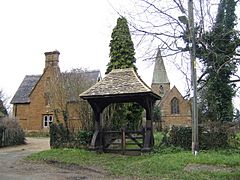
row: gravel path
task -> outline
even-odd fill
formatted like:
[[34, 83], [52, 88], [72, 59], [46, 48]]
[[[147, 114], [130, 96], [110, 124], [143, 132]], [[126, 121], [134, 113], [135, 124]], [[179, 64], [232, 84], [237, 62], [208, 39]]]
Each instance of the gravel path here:
[[36, 163], [32, 162], [30, 163], [23, 160], [23, 158], [33, 153], [38, 152], [44, 150], [50, 149], [49, 142], [49, 138], [27, 138], [27, 145], [21, 145], [12, 147], [0, 148], [0, 180], [59, 180], [70, 180], [93, 179], [116, 179], [108, 176], [105, 172], [89, 168], [83, 168], [76, 166], [68, 166], [68, 167], [53, 163]]

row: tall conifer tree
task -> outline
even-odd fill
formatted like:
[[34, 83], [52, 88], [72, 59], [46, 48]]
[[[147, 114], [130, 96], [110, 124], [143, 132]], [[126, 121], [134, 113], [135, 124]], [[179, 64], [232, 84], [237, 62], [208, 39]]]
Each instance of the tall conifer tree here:
[[137, 67], [133, 64], [136, 62], [135, 55], [135, 51], [133, 41], [132, 41], [129, 29], [126, 18], [122, 17], [121, 17], [117, 19], [117, 24], [113, 30], [111, 37], [112, 38], [110, 42], [110, 55], [109, 53], [110, 58], [110, 62], [108, 63], [107, 68], [106, 74], [108, 73], [113, 69], [127, 68], [134, 67], [135, 71]]
[[[121, 17], [117, 19], [117, 24], [113, 30], [111, 37], [110, 45], [110, 61], [107, 66], [107, 69], [106, 74], [108, 74], [113, 69], [121, 69], [133, 67], [136, 71], [137, 69], [134, 63], [136, 62], [134, 45], [132, 40], [126, 18], [122, 17]], [[116, 104], [110, 107], [110, 112], [114, 114], [111, 117], [113, 118], [109, 120], [112, 121], [112, 128], [114, 129], [118, 129], [122, 127], [127, 127], [128, 129], [135, 130], [137, 129], [142, 118], [142, 114], [143, 108], [139, 105], [136, 103], [126, 103], [124, 104]]]
[[231, 81], [231, 77], [236, 73], [237, 67], [237, 62], [234, 58], [236, 48], [240, 45], [239, 32], [234, 29], [236, 24], [236, 17], [235, 12], [236, 2], [233, 0], [221, 0], [219, 4], [218, 11], [216, 18], [215, 23], [210, 31], [204, 34], [204, 35], [197, 47], [196, 55], [204, 64], [205, 68], [203, 73], [206, 74], [204, 92], [200, 94], [205, 95], [201, 99], [205, 99], [203, 108], [205, 109], [205, 116], [208, 120], [221, 122], [233, 120], [233, 107], [232, 100], [235, 94], [235, 83]]

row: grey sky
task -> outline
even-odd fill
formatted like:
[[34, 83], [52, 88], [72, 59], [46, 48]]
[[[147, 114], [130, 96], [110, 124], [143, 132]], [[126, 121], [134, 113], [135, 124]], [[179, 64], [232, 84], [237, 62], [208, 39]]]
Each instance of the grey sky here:
[[[73, 68], [79, 68], [100, 69], [103, 76], [109, 59], [109, 44], [111, 37], [112, 30], [116, 24], [118, 15], [109, 5], [108, 1], [113, 5], [119, 9], [129, 8], [128, 4], [129, 0], [101, 0], [102, 1], [92, 0], [83, 1], [77, 0], [20, 0], [0, 0], [0, 60], [1, 64], [0, 77], [0, 87], [11, 99], [22, 81], [25, 75], [40, 74], [43, 72], [45, 56], [44, 58], [44, 52], [56, 50], [60, 50], [60, 67], [62, 71], [70, 70]], [[170, 63], [165, 62], [169, 77], [172, 86], [176, 85], [180, 92], [184, 94], [184, 79], [180, 72], [177, 72], [176, 68]], [[148, 62], [143, 62], [137, 61], [138, 73], [147, 84], [150, 85], [152, 76], [153, 64]]]

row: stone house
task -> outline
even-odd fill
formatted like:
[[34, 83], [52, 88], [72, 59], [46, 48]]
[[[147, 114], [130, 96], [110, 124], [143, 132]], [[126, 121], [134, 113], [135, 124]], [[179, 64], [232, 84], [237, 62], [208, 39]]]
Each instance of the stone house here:
[[[57, 84], [58, 80], [65, 76], [71, 76], [75, 73], [61, 73], [59, 66], [59, 56], [60, 54], [58, 50], [51, 52], [45, 52], [45, 67], [42, 75], [26, 75], [22, 82], [11, 101], [11, 104], [13, 104], [13, 114], [19, 121], [22, 128], [27, 131], [48, 131], [51, 123], [55, 121], [64, 122], [64, 114], [58, 104], [64, 103], [67, 109], [67, 112], [69, 123], [74, 126], [78, 125], [78, 128], [81, 128], [82, 124], [82, 120], [78, 114], [79, 104], [82, 104], [78, 96], [81, 93], [71, 93], [72, 87], [65, 87], [67, 94], [70, 94], [70, 96], [65, 96], [68, 98], [60, 101], [60, 97], [62, 98], [64, 94], [58, 94], [62, 90], [56, 91], [54, 90], [58, 89], [52, 85]], [[86, 90], [97, 82], [101, 76], [99, 69], [94, 71], [76, 72], [75, 80], [76, 79], [82, 78], [80, 84], [84, 84], [84, 87], [82, 87], [82, 91]], [[58, 95], [59, 98], [52, 98], [54, 94], [54, 96]], [[90, 111], [89, 107], [86, 111]], [[87, 112], [89, 113], [84, 114], [91, 114], [91, 112]]]
[[173, 88], [170, 88], [170, 82], [168, 78], [164, 63], [161, 54], [160, 50], [158, 48], [158, 50], [155, 62], [151, 87], [153, 91], [162, 97], [162, 99], [156, 103], [157, 107], [159, 107], [161, 116], [161, 120], [160, 118], [162, 128], [163, 127], [170, 127], [174, 125], [177, 126], [191, 126], [191, 108], [190, 103], [188, 100], [184, 99], [182, 95], [179, 91], [176, 86], [173, 86]]

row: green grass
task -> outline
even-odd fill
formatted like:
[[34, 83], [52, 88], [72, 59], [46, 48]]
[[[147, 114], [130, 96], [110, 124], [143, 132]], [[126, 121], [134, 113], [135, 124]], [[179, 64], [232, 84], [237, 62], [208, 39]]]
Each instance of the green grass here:
[[[159, 154], [145, 154], [141, 156], [125, 156], [113, 154], [101, 154], [94, 152], [87, 151], [79, 149], [54, 149], [46, 151], [40, 152], [27, 157], [27, 160], [42, 161], [56, 161], [64, 163], [70, 163], [77, 164], [84, 167], [88, 166], [93, 167], [99, 166], [104, 168], [108, 172], [113, 175], [126, 177], [127, 176], [134, 177], [140, 179], [157, 179], [161, 178], [174, 179], [240, 179], [240, 154], [236, 152], [229, 153], [225, 151], [221, 151], [217, 152], [215, 151], [201, 152], [198, 156], [194, 156], [189, 152], [184, 151], [175, 153]], [[205, 171], [195, 171], [189, 172], [183, 169], [190, 164], [205, 164], [218, 166], [222, 166], [232, 168], [232, 172], [227, 172], [223, 171], [217, 172]]]

